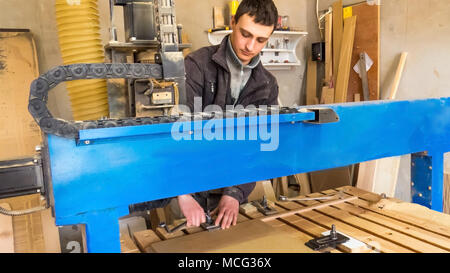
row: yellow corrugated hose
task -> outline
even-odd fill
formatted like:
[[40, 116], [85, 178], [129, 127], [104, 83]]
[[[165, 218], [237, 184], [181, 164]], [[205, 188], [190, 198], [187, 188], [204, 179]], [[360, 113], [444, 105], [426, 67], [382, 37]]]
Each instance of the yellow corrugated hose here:
[[[98, 7], [97, 0], [56, 0], [55, 5], [59, 42], [64, 65], [80, 63], [104, 63], [105, 59], [104, 52], [100, 35], [100, 28]], [[66, 82], [67, 89], [69, 94], [74, 120], [95, 120], [109, 115], [107, 88], [106, 80], [78, 80], [74, 81]]]

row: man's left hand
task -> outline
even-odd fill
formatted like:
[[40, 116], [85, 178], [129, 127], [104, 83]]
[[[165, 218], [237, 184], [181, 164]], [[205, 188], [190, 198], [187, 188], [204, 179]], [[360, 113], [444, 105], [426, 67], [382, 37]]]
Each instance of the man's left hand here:
[[218, 213], [215, 223], [216, 227], [220, 225], [222, 229], [226, 229], [230, 227], [232, 225], [236, 225], [238, 213], [239, 213], [239, 201], [232, 197], [227, 195], [223, 195], [220, 201], [218, 206], [211, 214], [213, 215], [217, 213]]

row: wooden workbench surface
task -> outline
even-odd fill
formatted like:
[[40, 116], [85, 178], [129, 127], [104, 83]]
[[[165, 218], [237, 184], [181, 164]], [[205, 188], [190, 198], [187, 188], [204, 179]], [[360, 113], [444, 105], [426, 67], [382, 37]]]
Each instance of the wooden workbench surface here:
[[[405, 253], [414, 252], [450, 252], [450, 215], [435, 212], [419, 205], [407, 203], [394, 199], [383, 199], [377, 194], [368, 192], [352, 187], [342, 187], [337, 189], [311, 194], [307, 197], [315, 197], [338, 194], [339, 198], [331, 200], [315, 201], [275, 202], [275, 208], [280, 212], [274, 217], [267, 217], [257, 211], [249, 209], [240, 213], [237, 226], [231, 227], [226, 234], [217, 232], [217, 236], [239, 236], [240, 241], [245, 241], [247, 235], [243, 234], [233, 235], [233, 229], [237, 230], [244, 222], [251, 227], [257, 219], [271, 226], [270, 230], [277, 230], [284, 236], [294, 238], [299, 242], [306, 242], [314, 238], [320, 237], [325, 232], [330, 230], [333, 223], [338, 231], [362, 243], [363, 247], [340, 246], [336, 249], [328, 249], [324, 251], [337, 252], [384, 252], [388, 253], [397, 252]], [[216, 247], [212, 236], [215, 232], [207, 232], [200, 228], [191, 228], [171, 234], [167, 234], [164, 229], [158, 227], [155, 231], [151, 230], [141, 231], [134, 234], [135, 240], [141, 252], [172, 252], [181, 252], [176, 250], [176, 246], [183, 244], [181, 251], [208, 252], [221, 252], [238, 252], [228, 246], [221, 248]], [[196, 242], [203, 237], [200, 233], [204, 233], [211, 245], [204, 243], [198, 247], [185, 247], [191, 242]], [[262, 249], [256, 252], [281, 252], [279, 247], [273, 250], [269, 247]], [[292, 247], [288, 247], [285, 252], [292, 252]], [[301, 246], [298, 251], [306, 250]]]

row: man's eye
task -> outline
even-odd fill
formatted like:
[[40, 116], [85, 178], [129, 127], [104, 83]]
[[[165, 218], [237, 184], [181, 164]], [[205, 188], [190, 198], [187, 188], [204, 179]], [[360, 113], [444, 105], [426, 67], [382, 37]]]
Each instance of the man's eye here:
[[250, 37], [250, 34], [246, 33], [242, 33], [242, 36], [246, 38]]
[[265, 39], [257, 39], [258, 43], [264, 43], [268, 40]]

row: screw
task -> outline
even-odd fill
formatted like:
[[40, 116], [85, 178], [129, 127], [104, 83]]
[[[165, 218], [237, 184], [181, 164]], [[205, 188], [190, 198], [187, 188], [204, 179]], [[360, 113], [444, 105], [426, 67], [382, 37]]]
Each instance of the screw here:
[[429, 185], [428, 190], [432, 191], [430, 190], [432, 189], [431, 186], [430, 187]]
[[83, 142], [85, 143], [83, 144], [89, 145], [91, 143], [89, 142], [91, 141], [87, 140]]
[[418, 196], [421, 197], [423, 196], [422, 193], [419, 193]]
[[432, 166], [429, 166], [429, 170], [432, 170]]
[[414, 182], [411, 182], [411, 186], [414, 186]]
[[330, 233], [332, 241], [333, 240], [337, 240], [337, 235], [336, 228], [334, 224], [332, 224], [332, 228]]

